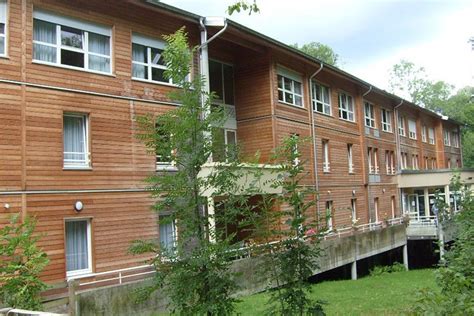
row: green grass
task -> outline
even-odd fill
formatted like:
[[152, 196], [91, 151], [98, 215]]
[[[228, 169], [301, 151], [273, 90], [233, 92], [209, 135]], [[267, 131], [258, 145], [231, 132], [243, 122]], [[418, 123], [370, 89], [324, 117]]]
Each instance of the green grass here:
[[[410, 306], [414, 302], [417, 292], [423, 288], [436, 288], [433, 272], [435, 270], [416, 270], [405, 272], [396, 272], [373, 277], [367, 277], [354, 281], [350, 280], [338, 281], [328, 281], [313, 285], [312, 297], [317, 299], [326, 301], [328, 305], [324, 305], [324, 309], [327, 315], [396, 315], [405, 314]], [[267, 293], [258, 294], [241, 298], [243, 301], [237, 305], [237, 311], [243, 315], [260, 315], [264, 314], [268, 297]]]

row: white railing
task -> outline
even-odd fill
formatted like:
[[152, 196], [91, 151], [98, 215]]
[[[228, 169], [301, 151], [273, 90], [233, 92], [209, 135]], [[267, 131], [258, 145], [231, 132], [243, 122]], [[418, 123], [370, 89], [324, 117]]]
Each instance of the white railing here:
[[403, 223], [403, 218], [401, 217], [399, 217], [397, 218], [388, 219], [387, 222], [390, 227], [391, 226], [398, 225]]
[[323, 239], [326, 240], [329, 238], [334, 237], [340, 238], [340, 237], [345, 235], [352, 234], [353, 232], [353, 227], [344, 227], [346, 228], [335, 229], [337, 230], [332, 230], [324, 234]]
[[15, 315], [22, 316], [20, 315], [31, 316], [61, 316], [65, 314], [60, 314], [48, 312], [44, 312], [27, 310], [20, 309], [6, 308], [0, 308], [0, 315], [4, 315], [7, 316], [11, 315]]
[[420, 216], [412, 215], [411, 217], [410, 215], [410, 220], [409, 225], [412, 226], [417, 226], [430, 227], [437, 226], [437, 216]]
[[356, 226], [357, 230], [361, 232], [377, 230], [382, 228], [382, 222], [378, 221], [380, 222], [374, 222], [366, 224], [361, 224], [363, 225]]

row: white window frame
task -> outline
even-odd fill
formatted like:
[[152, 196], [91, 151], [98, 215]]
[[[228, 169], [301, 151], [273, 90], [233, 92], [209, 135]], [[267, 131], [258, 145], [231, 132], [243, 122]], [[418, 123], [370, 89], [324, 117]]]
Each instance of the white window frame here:
[[[111, 75], [113, 67], [112, 55], [112, 32], [111, 28], [82, 20], [55, 14], [48, 11], [38, 10], [34, 10], [33, 16], [34, 20], [40, 20], [49, 23], [54, 24], [56, 28], [56, 44], [54, 44], [38, 41], [33, 39], [33, 49], [35, 44], [56, 48], [56, 62], [51, 62], [35, 59], [33, 53], [33, 62], [36, 63], [89, 72], [100, 74]], [[69, 27], [77, 29], [83, 32], [83, 48], [81, 49], [62, 45], [61, 40], [61, 26]], [[95, 33], [109, 38], [109, 55], [105, 55], [89, 51], [89, 33]], [[61, 63], [61, 49], [84, 54], [84, 67], [79, 67], [67, 65]], [[110, 67], [108, 72], [89, 69], [89, 55], [110, 59]]]
[[427, 141], [427, 129], [426, 125], [423, 125], [422, 128], [422, 142], [426, 143]]
[[385, 152], [385, 158], [386, 170], [386, 174], [389, 175], [391, 174], [391, 151], [387, 150]]
[[[235, 105], [235, 68], [233, 64], [228, 63], [215, 59], [208, 59], [211, 61], [215, 63], [217, 63], [221, 65], [221, 69], [222, 91], [223, 96], [219, 96], [218, 95], [219, 99], [216, 98], [212, 99], [213, 103], [226, 105], [234, 107]], [[224, 70], [224, 66], [228, 66], [232, 68], [233, 76], [232, 75], [233, 86], [234, 100], [233, 104], [227, 103], [225, 102], [226, 96], [226, 92], [225, 94], [226, 87], [224, 78], [225, 78]]]
[[444, 145], [447, 146], [451, 146], [450, 132], [449, 131], [445, 129], [444, 132]]
[[329, 153], [329, 140], [322, 140], [323, 156], [323, 172], [328, 173], [330, 172], [330, 168]]
[[395, 217], [395, 204], [396, 204], [395, 200], [395, 196], [391, 196], [391, 213], [392, 217], [390, 218], [394, 219]]
[[356, 202], [357, 204], [357, 200], [356, 198], [352, 198], [351, 201], [351, 212], [352, 222], [353, 224], [357, 223], [358, 219], [357, 218], [357, 207]]
[[331, 200], [327, 200], [326, 203], [325, 207], [326, 211], [326, 223], [327, 229], [328, 231], [332, 231], [334, 227], [333, 226], [333, 213], [332, 215], [333, 209], [333, 201]]
[[[332, 116], [331, 100], [331, 92], [330, 88], [324, 85], [320, 84], [315, 81], [312, 81], [312, 101], [313, 111], [319, 113], [324, 114], [330, 116]], [[322, 100], [318, 100], [317, 97], [317, 91], [315, 91], [319, 88], [320, 90], [320, 94], [322, 98]], [[329, 102], [329, 103], [324, 102], [325, 97], [326, 95]], [[321, 107], [321, 111], [317, 109], [319, 105]]]
[[452, 141], [453, 145], [455, 148], [459, 148], [460, 147], [459, 140], [459, 133], [456, 131], [452, 131]]
[[408, 160], [407, 162], [408, 156], [408, 154], [404, 152], [402, 152], [401, 155], [401, 160], [400, 165], [401, 163], [401, 169], [407, 169], [408, 165]]
[[381, 111], [381, 117], [382, 127], [382, 131], [392, 133], [392, 111], [382, 108]]
[[0, 57], [7, 57], [8, 55], [8, 9], [7, 0], [0, 0], [0, 23], [4, 24], [4, 32], [0, 34], [0, 38], [3, 38], [4, 42], [3, 47], [4, 52], [0, 53]]
[[418, 170], [419, 169], [418, 156], [417, 154], [412, 154], [412, 169]]
[[364, 104], [365, 126], [375, 129], [376, 128], [375, 113], [375, 109], [373, 104], [367, 101], [364, 101]]
[[374, 174], [379, 174], [380, 171], [378, 157], [378, 150], [377, 148], [373, 148], [373, 152], [374, 166]]
[[398, 131], [400, 136], [406, 137], [405, 119], [402, 115], [399, 115], [398, 118]]
[[[339, 113], [339, 119], [351, 122], [355, 122], [355, 121], [354, 98], [349, 94], [345, 92], [341, 91], [338, 95], [339, 105], [338, 103]], [[343, 118], [344, 114], [348, 117], [347, 118]]]
[[349, 144], [347, 145], [348, 161], [348, 171], [350, 174], [354, 173], [353, 155], [353, 144]]
[[379, 207], [379, 199], [380, 198], [376, 197], [374, 199], [374, 208], [375, 218], [375, 222], [378, 223], [379, 221], [379, 213], [378, 215]]
[[368, 147], [367, 151], [367, 155], [368, 165], [369, 174], [374, 174], [373, 156], [373, 149], [372, 147]]
[[436, 144], [435, 143], [435, 133], [434, 128], [430, 128], [432, 127], [428, 128], [428, 143], [432, 145]]
[[75, 162], [71, 160], [70, 162], [66, 162], [65, 155], [67, 153], [72, 153], [70, 152], [65, 152], [64, 149], [65, 145], [64, 140], [65, 127], [63, 125], [63, 169], [91, 169], [91, 157], [89, 135], [90, 131], [89, 130], [89, 115], [82, 113], [74, 113], [64, 112], [63, 115], [63, 123], [64, 121], [64, 117], [71, 117], [82, 118], [84, 121], [84, 125], [83, 136], [84, 138], [83, 151], [85, 155], [85, 161], [82, 163]]
[[[87, 223], [87, 230], [86, 237], [87, 235], [88, 255], [88, 268], [86, 269], [67, 271], [67, 269], [66, 270], [66, 277], [69, 279], [78, 276], [86, 275], [92, 273], [93, 269], [92, 268], [93, 263], [92, 258], [92, 235], [91, 218], [69, 218], [65, 219], [65, 228], [66, 226], [66, 222], [71, 222], [86, 221]], [[65, 245], [67, 244], [66, 239], [66, 227], [64, 231], [65, 235], [64, 237], [65, 239]], [[67, 267], [67, 263], [66, 262], [66, 267]]]
[[408, 124], [409, 138], [415, 140], [417, 139], [417, 134], [416, 121], [411, 119], [408, 119]]
[[[283, 100], [278, 96], [278, 101], [282, 103], [294, 106], [298, 108], [304, 108], [304, 99], [303, 97], [304, 93], [304, 89], [302, 77], [298, 74], [292, 71], [286, 69], [279, 66], [277, 69], [277, 79], [279, 83], [281, 82], [281, 89], [279, 86], [277, 91], [282, 92]], [[285, 79], [291, 81], [291, 90], [286, 90], [284, 83]], [[301, 94], [295, 93], [295, 82], [299, 83], [301, 87]], [[286, 93], [293, 95], [293, 102], [288, 102], [286, 99]], [[297, 104], [296, 101], [297, 97], [301, 99], [301, 105]]]
[[[172, 228], [173, 247], [173, 250], [176, 250], [177, 240], [178, 236], [177, 227], [177, 221], [175, 220], [172, 221], [167, 224], [171, 224]], [[170, 216], [172, 215], [160, 215], [159, 217], [158, 226], [162, 225], [161, 224], [161, 218]], [[160, 241], [160, 248], [162, 245], [161, 240]], [[160, 230], [160, 227], [157, 228]], [[161, 234], [160, 237], [161, 238]]]

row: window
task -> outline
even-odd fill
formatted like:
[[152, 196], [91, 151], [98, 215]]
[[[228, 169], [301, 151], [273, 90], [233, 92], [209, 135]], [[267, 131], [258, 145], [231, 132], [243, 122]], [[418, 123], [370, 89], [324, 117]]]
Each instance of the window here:
[[401, 154], [401, 169], [407, 169], [408, 167], [408, 154], [403, 152]]
[[395, 165], [394, 158], [394, 152], [392, 151], [387, 150], [386, 152], [385, 150], [386, 168], [386, 172], [388, 175], [393, 174], [395, 174], [395, 170], [394, 163]]
[[351, 199], [351, 209], [352, 223], [355, 224], [357, 223], [358, 219], [357, 220], [356, 206], [356, 202], [357, 200], [355, 199]]
[[373, 174], [374, 173], [373, 158], [373, 149], [370, 147], [368, 147], [368, 156], [367, 154], [368, 164], [369, 174]]
[[372, 174], [377, 174], [379, 173], [378, 154], [378, 149], [374, 148], [368, 147], [368, 161], [369, 173]]
[[42, 63], [59, 65], [101, 73], [111, 73], [111, 29], [106, 27], [83, 21], [55, 15], [45, 11], [34, 11], [33, 52], [33, 60]]
[[347, 147], [348, 163], [348, 167], [349, 173], [354, 173], [353, 155], [353, 146], [352, 144], [348, 144]]
[[293, 164], [294, 166], [298, 166], [300, 163], [300, 155], [298, 145], [299, 134], [292, 134], [291, 137], [295, 142], [295, 143], [292, 149], [292, 154], [294, 157]]
[[395, 208], [396, 204], [395, 200], [395, 196], [391, 196], [391, 212], [392, 218], [395, 218]]
[[452, 133], [452, 138], [453, 146], [457, 148], [459, 148], [459, 136], [458, 132], [454, 131]]
[[279, 67], [277, 79], [278, 79], [278, 98], [281, 102], [300, 107], [303, 107], [303, 101], [302, 97], [303, 93], [302, 86], [302, 78], [298, 75], [285, 69]]
[[314, 111], [328, 115], [331, 115], [330, 92], [329, 88], [325, 86], [319, 84], [313, 81], [312, 84], [312, 101], [313, 111]]
[[444, 145], [446, 146], [450, 146], [451, 144], [450, 135], [449, 131], [445, 130], [444, 131]]
[[428, 170], [429, 168], [429, 162], [428, 164], [429, 159], [426, 155], [424, 158], [424, 169]]
[[330, 172], [329, 152], [329, 141], [327, 140], [322, 140], [322, 144], [323, 152], [322, 150], [323, 156], [323, 172]]
[[215, 101], [229, 105], [234, 105], [234, 73], [233, 66], [226, 64], [221, 63], [216, 61], [210, 60], [209, 63], [209, 75], [210, 91], [214, 92], [218, 96], [213, 100]]
[[379, 198], [374, 198], [374, 208], [375, 218], [375, 222], [379, 222]]
[[[173, 149], [166, 145], [158, 147], [158, 145], [155, 150], [156, 156], [156, 170], [171, 170], [176, 169], [175, 162], [173, 158]], [[159, 124], [155, 124], [156, 134], [159, 139], [160, 144], [170, 144], [170, 135], [163, 130]]]
[[221, 128], [214, 131], [212, 136], [213, 138], [213, 146], [212, 155], [213, 161], [218, 162], [232, 161], [236, 159], [237, 153], [237, 135], [236, 130], [232, 129], [227, 129]]
[[417, 139], [416, 126], [416, 121], [409, 119], [408, 118], [408, 122], [409, 138], [412, 139]]
[[0, 56], [6, 56], [7, 54], [7, 40], [6, 36], [7, 30], [7, 5], [6, 0], [0, 0]]
[[434, 145], [434, 129], [430, 127], [429, 129], [428, 127], [428, 142], [432, 145]]
[[392, 115], [391, 111], [384, 109], [382, 109], [381, 112], [382, 126], [382, 130], [385, 132], [392, 132]]
[[412, 154], [412, 160], [411, 164], [413, 169], [419, 169], [418, 159], [418, 155]]
[[354, 112], [353, 97], [344, 93], [339, 93], [339, 118], [345, 120], [355, 122]]
[[160, 40], [150, 38], [134, 33], [132, 36], [132, 78], [134, 79], [143, 80], [151, 82], [173, 84], [172, 80], [165, 77], [164, 73], [167, 68], [162, 54], [165, 47], [165, 42]]
[[368, 102], [364, 102], [365, 124], [368, 127], [375, 128], [375, 117], [374, 108], [373, 104], [372, 104]]
[[398, 125], [399, 135], [404, 137], [406, 136], [405, 125], [405, 120], [403, 116], [399, 116], [398, 119]]
[[376, 148], [373, 149], [374, 166], [374, 172], [375, 174], [379, 174], [379, 170], [378, 155], [378, 149]]
[[65, 225], [65, 241], [66, 269], [68, 277], [81, 274], [92, 273], [91, 240], [91, 224], [89, 220], [81, 219], [75, 220], [66, 220]]
[[88, 141], [88, 118], [86, 114], [64, 114], [63, 121], [63, 128], [64, 168], [90, 168], [90, 157]]
[[163, 215], [159, 217], [159, 231], [160, 245], [162, 249], [168, 252], [173, 252], [176, 247], [176, 242], [177, 236], [176, 231], [176, 227], [175, 223], [169, 215]]
[[437, 163], [436, 158], [432, 158], [431, 161], [431, 169], [437, 169]]
[[425, 142], [426, 144], [427, 140], [427, 127], [424, 125], [423, 124], [422, 131], [422, 142]]
[[333, 230], [333, 201], [326, 201], [326, 224], [328, 232]]

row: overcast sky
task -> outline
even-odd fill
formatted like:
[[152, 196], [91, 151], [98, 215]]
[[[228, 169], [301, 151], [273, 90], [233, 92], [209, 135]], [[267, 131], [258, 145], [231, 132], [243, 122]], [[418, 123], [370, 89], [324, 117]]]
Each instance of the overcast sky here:
[[[235, 21], [287, 44], [301, 44], [316, 41], [329, 45], [340, 57], [339, 63], [341, 68], [381, 88], [388, 89], [388, 74], [391, 66], [404, 58], [425, 68], [430, 78], [434, 80], [443, 80], [460, 88], [470, 84], [474, 86], [474, 53], [468, 43], [469, 38], [474, 36], [474, 1], [454, 0], [285, 0], [256, 0], [262, 12], [249, 16], [244, 13], [234, 13], [230, 18]], [[226, 9], [231, 0], [161, 0], [167, 3], [204, 16], [226, 15]]]

